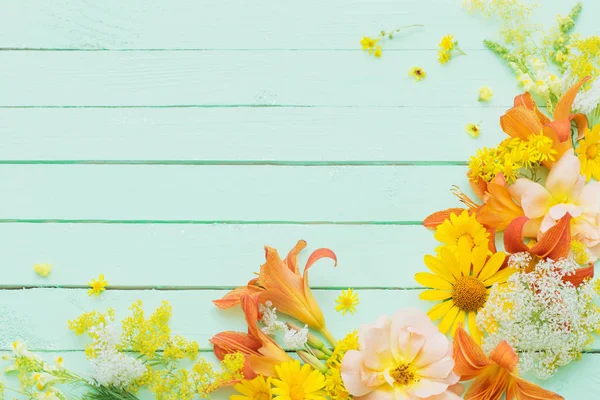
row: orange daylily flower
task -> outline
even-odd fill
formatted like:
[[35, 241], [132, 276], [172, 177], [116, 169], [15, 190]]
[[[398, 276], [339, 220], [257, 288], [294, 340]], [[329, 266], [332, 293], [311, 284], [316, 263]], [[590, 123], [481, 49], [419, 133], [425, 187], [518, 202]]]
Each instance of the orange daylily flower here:
[[[549, 258], [556, 261], [568, 257], [570, 252], [571, 236], [570, 223], [573, 217], [567, 212], [554, 226], [550, 228], [542, 235], [537, 243], [531, 248], [524, 243], [524, 228], [530, 220], [527, 216], [522, 216], [514, 220], [508, 227], [505, 232], [504, 239], [505, 250], [510, 253], [526, 252], [534, 256], [533, 262], [536, 262], [536, 258], [541, 259]], [[578, 268], [575, 274], [563, 277], [564, 280], [570, 282], [575, 286], [579, 286], [587, 279], [593, 278], [594, 274], [594, 264], [590, 263], [588, 267]]]
[[[558, 153], [556, 159], [560, 158], [568, 149], [572, 148], [571, 135], [571, 120], [576, 123], [578, 131], [577, 139], [582, 139], [588, 124], [587, 117], [583, 114], [570, 114], [572, 104], [580, 88], [591, 77], [587, 77], [566, 91], [558, 102], [554, 114], [553, 122], [539, 110], [528, 92], [514, 98], [514, 106], [499, 119], [503, 131], [512, 137], [516, 137], [525, 140], [531, 135], [542, 133], [553, 141], [553, 147]], [[548, 168], [555, 162], [547, 159], [543, 164]]]
[[492, 400], [499, 400], [505, 392], [507, 400], [560, 400], [564, 397], [540, 387], [519, 377], [517, 369], [518, 356], [506, 341], [501, 342], [492, 352], [488, 358], [474, 340], [463, 328], [459, 327], [456, 332], [453, 350], [453, 356], [455, 363], [454, 372], [461, 376], [460, 382], [474, 380], [465, 394], [463, 399], [470, 400], [477, 400], [481, 399]]
[[238, 352], [244, 355], [245, 359], [244, 373], [245, 379], [252, 379], [258, 374], [268, 376], [276, 376], [275, 367], [279, 364], [293, 360], [275, 341], [263, 333], [258, 326], [259, 313], [258, 310], [258, 300], [257, 296], [243, 295], [240, 300], [248, 327], [248, 333], [228, 331], [219, 333], [209, 340], [214, 346], [214, 352], [219, 360], [223, 360], [225, 355]]
[[297, 263], [297, 257], [300, 251], [306, 247], [306, 241], [300, 240], [283, 261], [275, 248], [265, 247], [266, 261], [261, 267], [258, 278], [252, 280], [245, 286], [233, 290], [221, 299], [213, 301], [219, 308], [228, 308], [240, 303], [240, 299], [246, 295], [257, 295], [261, 303], [271, 301], [277, 310], [298, 320], [321, 332], [333, 345], [336, 341], [327, 329], [323, 314], [310, 289], [308, 282], [308, 269], [317, 261], [322, 258], [331, 258], [337, 264], [337, 259], [335, 253], [329, 249], [323, 248], [315, 250], [310, 256], [301, 275]]

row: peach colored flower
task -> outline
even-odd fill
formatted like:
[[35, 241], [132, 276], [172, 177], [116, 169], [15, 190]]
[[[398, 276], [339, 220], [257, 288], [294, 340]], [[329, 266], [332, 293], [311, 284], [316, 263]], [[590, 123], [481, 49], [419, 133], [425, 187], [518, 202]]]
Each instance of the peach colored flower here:
[[544, 186], [525, 178], [519, 178], [509, 188], [510, 193], [522, 206], [526, 217], [538, 225], [537, 236], [539, 238], [559, 221], [568, 212], [573, 218], [570, 225], [572, 237], [586, 245], [594, 256], [594, 262], [600, 255], [600, 182], [586, 183], [585, 177], [580, 174], [580, 161], [574, 154], [573, 150], [569, 149], [564, 154], [552, 167]]
[[349, 350], [342, 360], [341, 369], [342, 378], [347, 391], [357, 399], [372, 400], [405, 400], [409, 399], [448, 400], [460, 399], [459, 395], [462, 391], [462, 386], [458, 384], [459, 376], [453, 372], [454, 365], [452, 344], [448, 340], [431, 321], [425, 313], [413, 308], [401, 309], [392, 317], [384, 315], [378, 318], [375, 325], [362, 325], [359, 332], [359, 350]]

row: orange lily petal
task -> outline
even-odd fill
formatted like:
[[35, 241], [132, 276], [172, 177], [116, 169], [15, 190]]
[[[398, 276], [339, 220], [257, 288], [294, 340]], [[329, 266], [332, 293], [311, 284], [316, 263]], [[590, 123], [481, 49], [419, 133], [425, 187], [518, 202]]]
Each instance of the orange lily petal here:
[[516, 372], [516, 368], [518, 363], [518, 356], [510, 345], [504, 340], [491, 352], [489, 358], [501, 367], [512, 373]]
[[501, 396], [508, 389], [510, 382], [510, 375], [504, 370], [496, 366], [491, 366], [473, 382], [465, 394], [464, 399], [471, 400], [500, 400]]
[[427, 228], [435, 229], [438, 225], [442, 224], [445, 220], [449, 219], [451, 214], [459, 215], [465, 210], [462, 208], [449, 208], [449, 209], [441, 211], [436, 212], [432, 214], [425, 218], [423, 225]]
[[480, 177], [475, 178], [477, 179], [473, 179], [471, 175], [470, 169], [467, 173], [469, 180], [470, 185], [473, 191], [477, 196], [479, 199], [483, 199], [484, 196], [487, 189], [487, 182], [483, 179]]
[[572, 283], [576, 287], [580, 286], [583, 282], [594, 277], [594, 263], [589, 263], [588, 267], [585, 267], [576, 269], [574, 274], [567, 276], [563, 276], [563, 281]]
[[300, 240], [288, 254], [284, 261], [284, 262], [293, 273], [299, 274], [299, 270], [297, 266], [297, 259], [298, 255], [307, 245], [306, 241]]
[[536, 115], [542, 124], [546, 124], [550, 122], [550, 119], [538, 109], [538, 108], [530, 93], [526, 92], [525, 94], [519, 95], [514, 98], [514, 107], [520, 106], [524, 106], [534, 111]]
[[570, 222], [572, 218], [570, 214], [566, 213], [554, 226], [547, 230], [538, 242], [530, 249], [530, 253], [536, 255], [541, 258], [549, 258], [553, 260], [557, 260], [568, 257], [570, 250], [571, 237], [570, 226]]
[[334, 267], [337, 266], [337, 257], [335, 253], [331, 250], [327, 248], [319, 248], [311, 253], [304, 269], [304, 273], [306, 274], [307, 270], [317, 261], [323, 258], [331, 258], [334, 262]]
[[[525, 380], [521, 378], [513, 376], [514, 383], [511, 385], [514, 389], [514, 396], [519, 400], [563, 400], [564, 398], [556, 393], [546, 390], [539, 386]], [[510, 399], [508, 395], [506, 399]]]
[[524, 225], [529, 221], [529, 218], [525, 216], [521, 216], [512, 221], [508, 226], [505, 231], [504, 236], [504, 245], [507, 252], [512, 254], [522, 252], [529, 252], [529, 248], [527, 246], [523, 241], [524, 239], [522, 234]]
[[569, 117], [570, 120], [575, 122], [578, 132], [577, 140], [580, 140], [584, 138], [586, 130], [587, 130], [588, 126], [588, 121], [587, 117], [583, 114], [579, 113], [575, 114], [571, 114]]
[[480, 346], [478, 346], [474, 340], [462, 327], [458, 327], [456, 331], [453, 349], [453, 357], [455, 361], [454, 371], [460, 376], [462, 381], [470, 380], [480, 375], [485, 369], [491, 365], [490, 361], [486, 357]]
[[484, 205], [479, 208], [477, 212], [477, 220], [485, 226], [496, 229], [498, 231], [503, 231], [517, 217], [524, 215], [524, 211], [515, 201], [510, 194], [507, 187], [490, 181], [488, 184]]
[[523, 140], [527, 140], [530, 135], [532, 134], [541, 132], [543, 125], [537, 116], [535, 111], [523, 106], [516, 106], [505, 113], [500, 119], [500, 124], [503, 131], [512, 137], [517, 137]]
[[226, 309], [237, 305], [241, 303], [241, 298], [245, 295], [250, 295], [260, 293], [263, 289], [257, 286], [256, 285], [256, 279], [250, 281], [247, 286], [239, 287], [227, 293], [223, 298], [212, 301], [216, 306], [222, 309]]
[[572, 105], [579, 90], [584, 83], [588, 81], [591, 77], [586, 77], [566, 91], [563, 95], [559, 100], [555, 109], [554, 116], [554, 120], [568, 120], [571, 111]]

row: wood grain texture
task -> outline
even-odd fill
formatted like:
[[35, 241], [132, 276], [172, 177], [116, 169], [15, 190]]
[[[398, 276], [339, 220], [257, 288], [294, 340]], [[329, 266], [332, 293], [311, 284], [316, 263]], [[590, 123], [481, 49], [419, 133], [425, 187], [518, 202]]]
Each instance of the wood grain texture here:
[[[387, 54], [384, 60], [358, 52], [288, 51], [112, 52], [0, 51], [0, 107], [127, 106], [370, 106], [388, 107], [478, 106], [478, 89], [487, 84], [495, 90], [494, 105], [509, 107], [519, 90], [511, 71], [490, 52], [484, 50], [472, 51], [466, 56], [458, 57], [446, 65], [438, 64], [436, 50], [412, 50]], [[408, 70], [417, 64], [427, 71], [429, 77], [418, 83], [408, 76]]]
[[[214, 2], [187, 0], [120, 1], [116, 0], [97, 1], [57, 0], [50, 3], [41, 0], [7, 0], [0, 21], [4, 34], [0, 39], [0, 47], [32, 48], [111, 49], [359, 49], [358, 41], [364, 35], [375, 35], [382, 29], [390, 30], [405, 25], [419, 23], [426, 24], [424, 29], [400, 35], [385, 47], [396, 49], [435, 49], [441, 37], [449, 33], [455, 34], [464, 49], [482, 48], [482, 38], [494, 38], [498, 27], [481, 17], [470, 16], [462, 9], [460, 0], [332, 0], [325, 2], [310, 0], [299, 3], [290, 0], [254, 2], [247, 0], [230, 0]], [[544, 1], [538, 12], [540, 21], [552, 26], [556, 14], [566, 14], [576, 2], [570, 1]], [[589, 34], [594, 32], [595, 18], [599, 10], [597, 2], [586, 1], [584, 14], [578, 26], [578, 31]]]
[[449, 191], [453, 183], [467, 188], [466, 167], [454, 166], [404, 166], [382, 167], [376, 166], [326, 167], [224, 166], [214, 166], [30, 165], [1, 165], [0, 170], [0, 218], [37, 219], [183, 220], [222, 221], [299, 221], [303, 222], [328, 221], [340, 222], [359, 221], [421, 221], [432, 212], [450, 207], [458, 203]]
[[[378, 108], [277, 108], [255, 107], [224, 108], [52, 109], [0, 109], [0, 160], [150, 160], [201, 161], [316, 162], [356, 162], [465, 161], [481, 146], [495, 146], [500, 135], [499, 117], [506, 111], [503, 107], [482, 107]], [[475, 141], [464, 132], [464, 126], [471, 121], [481, 122], [484, 133]]]
[[[414, 273], [425, 270], [423, 254], [432, 253], [437, 244], [431, 231], [419, 226], [337, 225], [234, 225], [74, 224], [0, 224], [0, 240], [3, 244], [3, 250], [0, 254], [0, 264], [5, 267], [0, 285], [5, 287], [34, 286], [83, 286], [95, 275], [104, 273], [113, 287], [197, 288], [234, 286], [245, 284], [264, 261], [264, 244], [276, 248], [283, 258], [299, 239], [307, 240], [309, 246], [300, 254], [300, 261], [303, 265], [312, 251], [320, 247], [329, 247], [337, 253], [339, 263], [336, 269], [326, 259], [310, 270], [310, 282], [312, 287], [415, 287]], [[48, 278], [41, 278], [34, 273], [33, 264], [50, 262], [54, 270]]]

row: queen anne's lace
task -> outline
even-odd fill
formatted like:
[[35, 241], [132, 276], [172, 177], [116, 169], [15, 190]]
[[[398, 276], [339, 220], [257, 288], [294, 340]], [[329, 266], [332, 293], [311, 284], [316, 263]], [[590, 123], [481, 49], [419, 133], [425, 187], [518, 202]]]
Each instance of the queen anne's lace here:
[[270, 301], [268, 301], [263, 304], [259, 305], [259, 310], [262, 315], [261, 322], [265, 325], [261, 330], [267, 335], [272, 336], [280, 332], [282, 333], [285, 345], [286, 346], [293, 349], [298, 349], [302, 348], [306, 345], [308, 338], [308, 326], [298, 330], [289, 327], [283, 322], [278, 320], [276, 309]]
[[[572, 274], [577, 266], [570, 258], [556, 262], [549, 260], [538, 262], [533, 271], [528, 272], [524, 269], [512, 275], [505, 285], [495, 285], [491, 290], [487, 303], [478, 313], [477, 322], [479, 327], [489, 333], [483, 340], [484, 351], [490, 352], [504, 339], [519, 352], [519, 369], [523, 372], [533, 372], [539, 379], [546, 379], [552, 376], [558, 367], [563, 366], [578, 358], [583, 350], [589, 346], [592, 340], [591, 334], [600, 327], [600, 311], [593, 301], [598, 297], [592, 281], [587, 281], [577, 288], [562, 279], [566, 276]], [[523, 253], [510, 257], [509, 265], [519, 268], [529, 264], [528, 258]]]
[[131, 357], [125, 353], [117, 351], [117, 346], [120, 340], [119, 334], [114, 323], [110, 323], [97, 327], [90, 328], [90, 332], [97, 334], [97, 338], [96, 342], [93, 346], [95, 357], [90, 360], [91, 370], [91, 375], [96, 384], [107, 386], [114, 386], [120, 389], [126, 389], [137, 379], [138, 379], [146, 372], [146, 368], [141, 360]]

